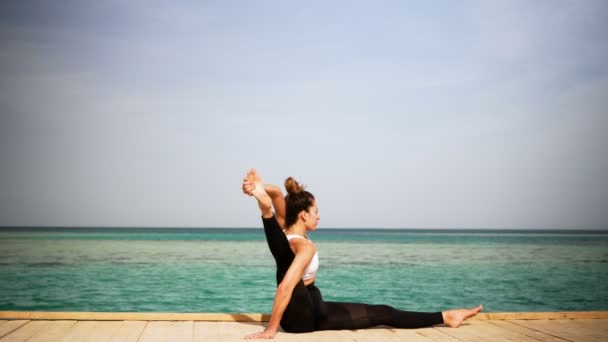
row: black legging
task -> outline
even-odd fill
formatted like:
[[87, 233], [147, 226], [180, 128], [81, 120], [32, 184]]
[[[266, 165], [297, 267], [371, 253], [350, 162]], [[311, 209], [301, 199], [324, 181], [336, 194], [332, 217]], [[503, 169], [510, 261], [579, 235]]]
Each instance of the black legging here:
[[[323, 330], [362, 329], [380, 325], [385, 325], [397, 328], [422, 328], [444, 323], [441, 312], [411, 312], [398, 310], [388, 305], [374, 305], [354, 303], [330, 302], [324, 302], [319, 289], [313, 284], [305, 286], [303, 280], [300, 280], [294, 289], [289, 303], [281, 320], [281, 327], [287, 332], [309, 332], [317, 330]], [[270, 250], [276, 262], [277, 268], [276, 274], [277, 286], [282, 280], [295, 257], [286, 237], [274, 216], [263, 220], [264, 230]]]

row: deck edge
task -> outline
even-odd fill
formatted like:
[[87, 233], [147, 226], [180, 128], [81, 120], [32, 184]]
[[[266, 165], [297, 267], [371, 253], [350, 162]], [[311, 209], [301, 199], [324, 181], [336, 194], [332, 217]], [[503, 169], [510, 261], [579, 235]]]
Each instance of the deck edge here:
[[268, 321], [270, 315], [258, 313], [172, 313], [150, 312], [54, 312], [32, 311], [0, 311], [0, 319], [14, 320], [15, 319], [40, 320], [84, 320], [107, 321], [124, 320], [135, 321], [139, 320], [144, 321], [205, 321], [238, 322], [261, 322]]

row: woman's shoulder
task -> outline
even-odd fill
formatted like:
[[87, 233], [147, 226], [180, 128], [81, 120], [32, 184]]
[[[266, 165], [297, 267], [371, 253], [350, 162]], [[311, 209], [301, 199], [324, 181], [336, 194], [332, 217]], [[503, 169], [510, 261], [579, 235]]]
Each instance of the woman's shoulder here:
[[312, 241], [306, 238], [302, 237], [298, 238], [293, 238], [289, 240], [290, 245], [294, 247], [296, 253], [298, 252], [312, 250], [316, 253], [316, 247]]

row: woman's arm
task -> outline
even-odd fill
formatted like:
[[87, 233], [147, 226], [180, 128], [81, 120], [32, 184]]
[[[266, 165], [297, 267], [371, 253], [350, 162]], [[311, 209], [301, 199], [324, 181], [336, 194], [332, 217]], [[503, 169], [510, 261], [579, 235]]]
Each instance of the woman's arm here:
[[280, 187], [275, 185], [265, 184], [264, 189], [267, 193], [271, 199], [274, 209], [276, 218], [281, 228], [287, 228], [283, 225], [285, 224], [285, 220], [286, 206], [284, 197]]
[[295, 258], [281, 282], [277, 288], [274, 301], [271, 316], [267, 328], [262, 332], [246, 336], [247, 339], [266, 338], [270, 338], [274, 337], [279, 328], [281, 319], [286, 308], [290, 301], [294, 288], [302, 278], [303, 273], [310, 262], [316, 251], [316, 247], [309, 241], [297, 239], [293, 244], [295, 248]]

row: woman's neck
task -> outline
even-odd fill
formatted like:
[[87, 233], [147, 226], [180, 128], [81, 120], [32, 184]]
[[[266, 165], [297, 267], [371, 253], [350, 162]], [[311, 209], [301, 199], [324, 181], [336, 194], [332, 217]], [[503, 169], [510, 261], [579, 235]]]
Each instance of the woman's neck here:
[[286, 232], [292, 235], [294, 234], [299, 235], [305, 237], [306, 235], [306, 228], [302, 222], [298, 221], [291, 226], [286, 229]]

